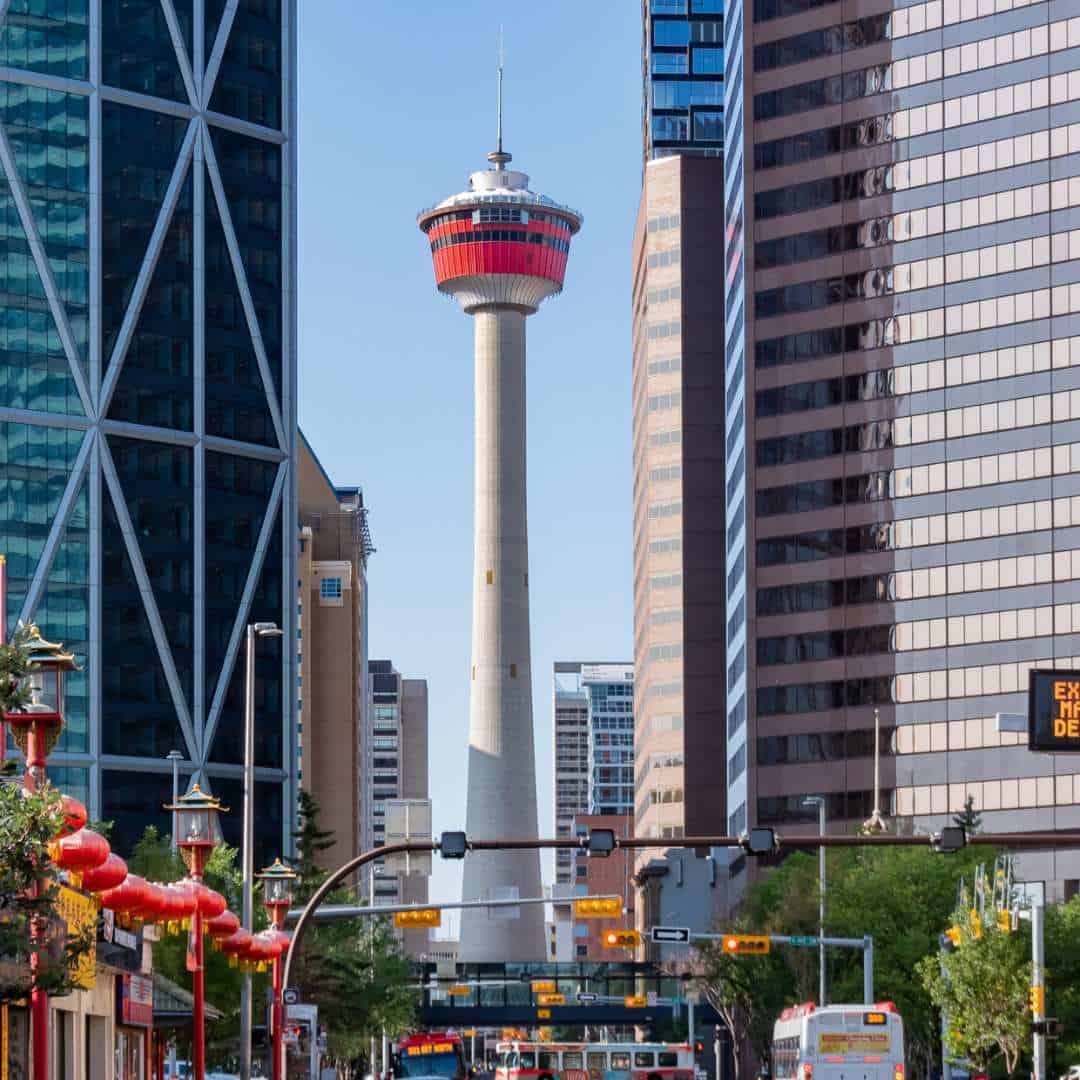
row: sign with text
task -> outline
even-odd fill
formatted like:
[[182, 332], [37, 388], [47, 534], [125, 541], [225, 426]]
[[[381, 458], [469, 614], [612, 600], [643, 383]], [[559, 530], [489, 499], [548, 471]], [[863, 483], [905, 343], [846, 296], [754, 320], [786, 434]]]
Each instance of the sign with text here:
[[1044, 670], [1031, 670], [1030, 675], [1028, 729], [1030, 750], [1044, 752], [1065, 752], [1080, 753], [1080, 672]]
[[56, 909], [65, 926], [68, 936], [87, 935], [91, 943], [89, 950], [81, 956], [72, 973], [74, 985], [81, 989], [91, 989], [95, 986], [96, 963], [96, 931], [98, 915], [98, 905], [96, 900], [76, 890], [60, 885], [57, 891]]
[[153, 1026], [153, 978], [132, 974], [124, 974], [117, 980], [117, 990], [119, 998], [119, 1020], [126, 1025], [149, 1027]]

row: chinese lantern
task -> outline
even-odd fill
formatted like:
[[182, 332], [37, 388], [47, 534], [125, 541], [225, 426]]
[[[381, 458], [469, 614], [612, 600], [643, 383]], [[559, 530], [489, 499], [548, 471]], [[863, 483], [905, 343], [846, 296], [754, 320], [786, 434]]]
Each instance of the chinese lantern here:
[[226, 910], [219, 915], [208, 920], [204, 926], [204, 930], [209, 934], [214, 941], [216, 947], [220, 947], [220, 943], [240, 929], [240, 919], [230, 911]]
[[275, 949], [275, 957], [279, 957], [283, 955], [288, 948], [291, 939], [289, 934], [276, 928], [268, 928], [261, 936], [265, 937]]
[[72, 834], [85, 827], [88, 817], [85, 806], [78, 800], [66, 794], [61, 796], [61, 804], [62, 822], [59, 830], [54, 839], [58, 839]]
[[246, 955], [253, 939], [249, 932], [241, 928], [237, 930], [229, 937], [222, 940], [219, 945], [220, 951], [229, 956], [231, 966], [235, 966], [241, 957]]
[[85, 871], [82, 876], [82, 888], [87, 891], [101, 893], [115, 888], [123, 883], [128, 874], [127, 863], [115, 853], [110, 853], [107, 859], [98, 867]]
[[129, 873], [121, 884], [102, 893], [99, 898], [103, 908], [119, 913], [130, 913], [139, 909], [145, 902], [150, 889], [149, 885], [142, 877]]
[[169, 903], [164, 887], [156, 883], [147, 883], [147, 887], [141, 904], [131, 912], [132, 916], [144, 922], [158, 922], [166, 920]]
[[227, 904], [224, 897], [219, 893], [201, 883], [193, 882], [192, 887], [195, 893], [199, 912], [205, 919], [213, 919], [225, 912]]
[[247, 952], [247, 961], [256, 971], [263, 972], [267, 969], [267, 964], [272, 962], [277, 956], [276, 946], [266, 937], [265, 932], [254, 935]]
[[62, 869], [77, 873], [81, 873], [101, 866], [109, 858], [110, 848], [105, 838], [92, 830], [83, 828], [50, 844], [49, 849], [50, 858], [55, 865]]

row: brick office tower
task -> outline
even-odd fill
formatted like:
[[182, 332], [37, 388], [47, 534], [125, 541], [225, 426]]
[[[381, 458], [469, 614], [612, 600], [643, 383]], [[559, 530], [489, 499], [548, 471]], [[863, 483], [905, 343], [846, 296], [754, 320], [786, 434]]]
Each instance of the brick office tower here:
[[[562, 288], [570, 241], [581, 225], [581, 215], [529, 190], [527, 174], [505, 168], [512, 156], [502, 150], [501, 129], [497, 149], [487, 156], [492, 168], [471, 174], [468, 189], [419, 214], [418, 223], [430, 240], [438, 291], [454, 297], [475, 322], [475, 490], [473, 622], [467, 816], [467, 833], [472, 839], [537, 836], [537, 820], [530, 647], [526, 505], [525, 319]], [[542, 906], [521, 907], [519, 919], [488, 920], [481, 908], [462, 912], [461, 957], [469, 961], [541, 959], [545, 954]], [[538, 852], [471, 854], [465, 864], [464, 900], [513, 896], [540, 896], [540, 866]]]

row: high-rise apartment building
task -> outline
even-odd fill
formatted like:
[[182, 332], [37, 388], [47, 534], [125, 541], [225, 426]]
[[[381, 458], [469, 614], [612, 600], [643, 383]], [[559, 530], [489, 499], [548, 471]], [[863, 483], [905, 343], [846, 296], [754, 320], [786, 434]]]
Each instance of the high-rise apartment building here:
[[[573, 836], [575, 819], [583, 815], [630, 816], [633, 812], [634, 759], [633, 664], [589, 663], [556, 661], [553, 670], [553, 727], [556, 836]], [[556, 851], [556, 883], [565, 884], [574, 881], [573, 851]]]
[[[634, 242], [633, 289], [634, 616], [635, 640], [635, 833], [670, 840], [691, 832], [723, 832], [726, 823], [724, 637], [724, 422], [722, 285], [723, 263], [723, 5], [715, 0], [649, 0], [643, 5], [646, 119], [643, 184]], [[641, 852], [639, 865], [655, 853]]]
[[[194, 774], [234, 811], [222, 820], [227, 840], [239, 842], [244, 665], [237, 660], [248, 621], [275, 621], [294, 639], [295, 525], [295, 4], [289, 0], [13, 0], [0, 6], [0, 276], [0, 445], [4, 490], [0, 505], [0, 549], [8, 560], [7, 627], [35, 618], [45, 636], [71, 647], [84, 669], [68, 680], [65, 733], [51, 758], [58, 783], [87, 801], [92, 817], [113, 821], [113, 846], [128, 852], [149, 823], [168, 831], [172, 750], [181, 752], [184, 783]], [[260, 866], [289, 847], [296, 795], [293, 777], [295, 652], [279, 639], [260, 639], [256, 664], [256, 828]]]
[[297, 777], [303, 789], [309, 791], [319, 804], [321, 828], [333, 833], [333, 845], [320, 855], [321, 865], [330, 870], [360, 853], [364, 738], [371, 703], [368, 688], [368, 603], [367, 560], [374, 550], [361, 488], [334, 486], [302, 433], [298, 451], [298, 499], [300, 528], [297, 579], [299, 583], [297, 641], [299, 681], [297, 691]]
[[[996, 713], [1024, 711], [1028, 669], [1077, 664], [1076, 578], [1080, 575], [1080, 429], [1072, 415], [1080, 382], [1080, 262], [1074, 261], [1080, 200], [1080, 21], [1071, 2], [944, 0], [863, 8], [812, 0], [747, 0], [726, 14], [726, 241], [729, 803], [732, 830], [751, 823], [788, 827], [817, 820], [806, 794], [825, 795], [832, 829], [847, 829], [871, 812], [874, 713], [880, 711], [886, 811], [931, 827], [961, 809], [970, 795], [988, 830], [1062, 827], [1077, 820], [1080, 795], [1071, 763], [1025, 750], [995, 728]], [[1080, 879], [1080, 855], [1060, 852], [1029, 859], [1024, 874], [1059, 882]]]
[[[403, 677], [390, 660], [370, 660], [368, 664], [371, 701], [368, 727], [363, 741], [362, 804], [362, 846], [364, 850], [383, 845], [386, 839], [386, 802], [392, 799], [428, 799], [428, 690], [426, 680]], [[422, 903], [428, 899], [428, 877], [422, 874], [398, 874], [389, 871], [380, 861], [374, 864], [369, 883], [372, 902], [377, 904]], [[427, 949], [428, 932], [409, 930], [404, 933], [405, 946], [415, 956]]]

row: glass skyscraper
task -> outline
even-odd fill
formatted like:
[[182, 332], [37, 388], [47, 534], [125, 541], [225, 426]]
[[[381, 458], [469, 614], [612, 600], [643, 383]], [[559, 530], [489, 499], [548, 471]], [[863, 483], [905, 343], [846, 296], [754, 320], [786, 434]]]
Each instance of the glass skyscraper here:
[[[8, 561], [7, 629], [30, 619], [76, 653], [84, 669], [68, 681], [66, 730], [51, 759], [58, 782], [87, 801], [92, 816], [114, 822], [113, 845], [127, 853], [148, 823], [170, 828], [161, 806], [171, 794], [170, 750], [182, 753], [182, 785], [194, 774], [233, 810], [224, 820], [227, 838], [236, 843], [240, 827], [243, 700], [242, 638], [247, 621], [272, 620], [294, 639], [295, 528], [294, 164], [294, 12], [291, 0], [13, 0], [0, 6], [0, 542]], [[258, 645], [256, 715], [257, 829], [267, 859], [285, 846], [292, 816], [296, 650], [265, 638]]]
[[[1080, 667], [1080, 106], [1080, 20], [1074, 0], [925, 0], [862, 15], [820, 0], [746, 0], [728, 14], [725, 55], [728, 590], [729, 808], [732, 823], [814, 828], [817, 812], [804, 796], [824, 795], [832, 829], [848, 830], [871, 812], [875, 715], [880, 719], [884, 811], [934, 829], [972, 801], [987, 831], [1070, 828], [1080, 820], [1080, 785], [1072, 758], [1028, 754], [1024, 736], [998, 731], [996, 714], [1024, 712], [1029, 669]], [[1051, 898], [1080, 889], [1080, 856], [1062, 851], [1025, 858], [1024, 876], [1047, 881]]]

